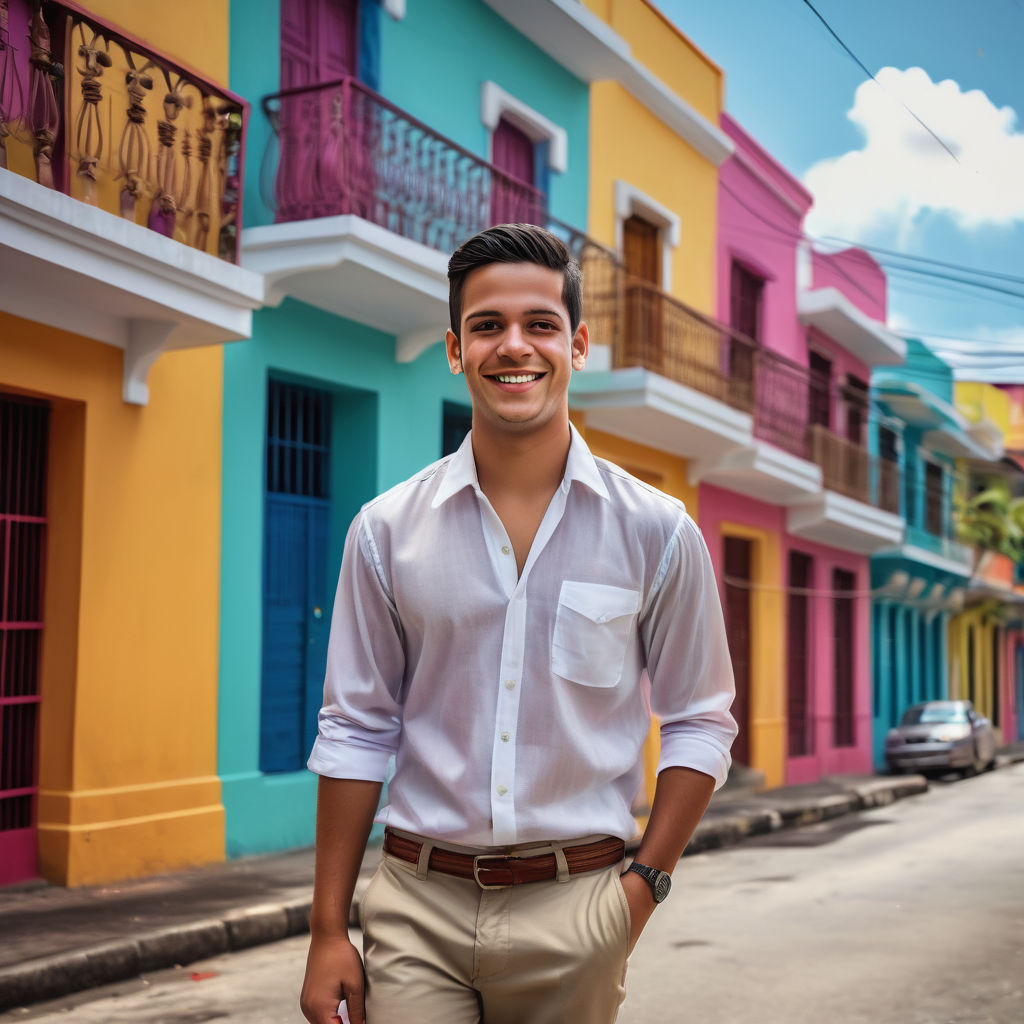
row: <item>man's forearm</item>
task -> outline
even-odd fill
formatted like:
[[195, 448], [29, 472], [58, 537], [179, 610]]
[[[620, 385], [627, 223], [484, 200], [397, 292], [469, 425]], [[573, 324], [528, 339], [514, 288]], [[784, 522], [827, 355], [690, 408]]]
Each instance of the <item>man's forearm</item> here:
[[349, 911], [367, 840], [379, 802], [382, 784], [378, 782], [321, 777], [318, 786], [315, 877], [310, 926], [312, 935], [347, 934]]
[[668, 767], [659, 774], [649, 819], [639, 848], [635, 856], [636, 861], [671, 873], [705, 812], [714, 790], [715, 780], [710, 776], [690, 768], [680, 767]]

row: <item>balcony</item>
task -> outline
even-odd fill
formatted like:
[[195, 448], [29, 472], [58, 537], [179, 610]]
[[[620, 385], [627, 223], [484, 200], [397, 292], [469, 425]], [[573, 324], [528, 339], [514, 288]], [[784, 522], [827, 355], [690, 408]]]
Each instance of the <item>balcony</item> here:
[[811, 458], [821, 468], [824, 488], [823, 494], [788, 510], [787, 529], [791, 534], [831, 546], [866, 554], [898, 544], [903, 540], [904, 524], [899, 512], [899, 467], [897, 463], [873, 456], [862, 446], [835, 435], [824, 426], [813, 424], [809, 431]]
[[142, 405], [148, 400], [147, 373], [155, 358], [165, 349], [224, 343], [251, 334], [251, 311], [262, 303], [263, 286], [259, 277], [236, 266], [246, 107], [239, 99], [73, 4], [9, 0], [6, 30], [0, 29], [0, 274], [4, 282], [3, 311], [124, 349], [123, 399]]
[[243, 231], [243, 263], [267, 276], [268, 300], [277, 305], [288, 295], [331, 313], [365, 323], [397, 337], [396, 359], [409, 362], [443, 336], [448, 320], [447, 255], [465, 239], [491, 225], [511, 221], [547, 224], [544, 193], [515, 179], [428, 127], [350, 76], [330, 83], [287, 90], [263, 99], [263, 108], [275, 132], [263, 163], [261, 187], [269, 205], [276, 211], [276, 224]]
[[590, 369], [573, 377], [571, 400], [574, 407], [586, 410], [588, 425], [684, 457], [707, 455], [718, 457], [751, 442], [753, 381], [751, 366], [743, 340], [712, 319], [692, 309], [648, 283], [626, 275], [617, 262], [602, 261], [599, 280], [593, 283], [595, 260], [584, 266], [584, 312], [591, 329]]

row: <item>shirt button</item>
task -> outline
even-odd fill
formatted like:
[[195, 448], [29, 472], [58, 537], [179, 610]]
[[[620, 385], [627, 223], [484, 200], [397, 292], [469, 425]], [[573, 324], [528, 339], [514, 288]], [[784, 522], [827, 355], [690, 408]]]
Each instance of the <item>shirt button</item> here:
[[501, 740], [504, 742], [509, 742], [510, 738], [510, 733], [506, 731], [501, 733]]
[[511, 550], [509, 546], [505, 544], [501, 549], [502, 554], [509, 555]]
[[509, 679], [505, 681], [505, 688], [511, 691], [515, 689], [516, 684], [515, 680]]
[[506, 786], [500, 785], [496, 789], [497, 795], [501, 796], [505, 795], [508, 791]]

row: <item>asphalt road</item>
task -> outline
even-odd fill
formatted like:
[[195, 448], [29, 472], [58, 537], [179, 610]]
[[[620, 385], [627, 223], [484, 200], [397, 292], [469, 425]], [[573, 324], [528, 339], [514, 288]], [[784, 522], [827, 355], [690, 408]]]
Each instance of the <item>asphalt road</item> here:
[[[677, 870], [672, 897], [655, 915], [632, 957], [620, 1024], [823, 1024], [1021, 1024], [1024, 1020], [1024, 763], [998, 772], [951, 784], [937, 783], [927, 795], [829, 823], [752, 840], [739, 847], [685, 859]], [[0, 1020], [97, 1024], [198, 1024], [209, 1021], [243, 1021], [247, 1024], [302, 1024], [296, 1004], [306, 945], [301, 937], [1, 1015]]]

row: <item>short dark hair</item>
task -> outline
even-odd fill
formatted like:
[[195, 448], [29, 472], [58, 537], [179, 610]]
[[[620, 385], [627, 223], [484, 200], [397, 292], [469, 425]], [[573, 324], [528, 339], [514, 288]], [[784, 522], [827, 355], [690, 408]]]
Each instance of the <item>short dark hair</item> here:
[[562, 300], [568, 312], [572, 335], [576, 332], [582, 318], [582, 275], [579, 265], [563, 241], [547, 230], [533, 224], [513, 223], [498, 225], [484, 230], [463, 243], [451, 256], [448, 267], [451, 328], [456, 337], [460, 337], [463, 294], [466, 279], [471, 272], [483, 266], [495, 263], [531, 263], [563, 272]]

